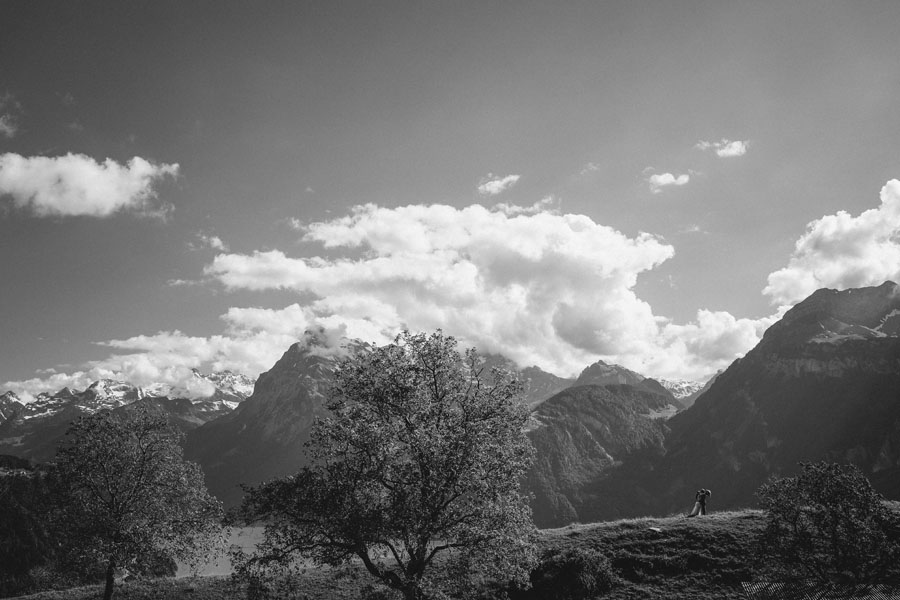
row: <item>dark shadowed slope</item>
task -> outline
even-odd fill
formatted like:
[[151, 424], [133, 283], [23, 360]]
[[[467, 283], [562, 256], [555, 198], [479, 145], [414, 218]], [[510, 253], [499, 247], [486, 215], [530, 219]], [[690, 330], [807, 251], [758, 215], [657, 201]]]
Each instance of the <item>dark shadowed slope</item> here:
[[596, 515], [595, 506], [602, 504], [604, 517], [611, 518], [630, 513], [633, 500], [624, 495], [597, 497], [587, 489], [588, 485], [602, 481], [626, 463], [644, 463], [661, 455], [666, 431], [665, 418], [674, 413], [674, 400], [668, 392], [657, 393], [627, 384], [581, 385], [567, 389], [539, 405], [532, 414], [532, 425], [528, 434], [536, 449], [536, 460], [526, 480], [526, 490], [534, 495], [532, 505], [536, 524], [542, 527], [555, 526], [585, 519], [585, 514]]
[[240, 484], [254, 484], [293, 473], [307, 462], [303, 448], [316, 417], [325, 415], [324, 404], [336, 359], [335, 350], [329, 350], [316, 334], [308, 334], [303, 340], [292, 345], [271, 369], [258, 378], [252, 395], [233, 412], [190, 432], [185, 443], [185, 457], [200, 464], [205, 472], [208, 490], [228, 505], [238, 504], [242, 495]]
[[665, 442], [668, 452], [657, 473], [658, 492], [666, 500], [662, 509], [674, 509], [688, 503], [693, 490], [700, 485], [713, 489], [715, 506], [729, 507], [753, 505], [755, 489], [770, 475], [793, 474], [799, 461], [831, 460], [858, 464], [882, 492], [893, 498], [900, 497], [900, 296], [895, 283], [887, 282], [881, 286], [841, 291], [821, 289], [786, 313], [780, 321], [768, 329], [759, 345], [723, 372], [691, 408], [670, 420], [671, 433]]

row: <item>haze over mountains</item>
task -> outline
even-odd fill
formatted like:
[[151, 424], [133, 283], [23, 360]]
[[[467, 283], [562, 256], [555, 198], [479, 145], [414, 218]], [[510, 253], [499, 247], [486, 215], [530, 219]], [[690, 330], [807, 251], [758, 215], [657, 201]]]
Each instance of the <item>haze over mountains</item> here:
[[[754, 492], [769, 476], [791, 474], [800, 461], [831, 460], [858, 464], [885, 495], [900, 499], [900, 295], [897, 284], [886, 282], [881, 286], [840, 291], [821, 289], [793, 307], [769, 329], [755, 348], [707, 383], [657, 381], [625, 368], [599, 361], [586, 367], [577, 379], [560, 378], [535, 367], [522, 369], [499, 355], [485, 355], [485, 366], [515, 370], [524, 384], [524, 401], [534, 410], [528, 432], [536, 449], [536, 461], [525, 482], [539, 527], [647, 514], [668, 514], [686, 509], [698, 487], [713, 489], [713, 509], [754, 505]], [[215, 395], [191, 401], [112, 382], [99, 382], [81, 393], [64, 390], [24, 407], [8, 394], [0, 397], [0, 452], [45, 461], [71, 418], [100, 409], [123, 410], [131, 402], [151, 403], [186, 431], [185, 456], [202, 464], [210, 490], [231, 506], [241, 499], [240, 484], [254, 484], [293, 472], [307, 461], [303, 448], [316, 417], [322, 416], [334, 362], [345, 353], [312, 331], [290, 347], [269, 371], [260, 376], [249, 396], [249, 381], [233, 374], [215, 376]]]

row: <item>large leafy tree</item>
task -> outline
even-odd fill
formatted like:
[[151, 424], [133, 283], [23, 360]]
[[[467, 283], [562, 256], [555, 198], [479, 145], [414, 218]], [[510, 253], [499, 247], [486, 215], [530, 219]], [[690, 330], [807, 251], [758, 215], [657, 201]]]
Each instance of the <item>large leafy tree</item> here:
[[151, 414], [145, 407], [120, 415], [104, 411], [75, 421], [67, 432], [67, 438], [54, 460], [55, 522], [65, 564], [87, 575], [99, 571], [105, 575], [105, 600], [112, 597], [115, 572], [122, 567], [139, 572], [152, 571], [155, 565], [176, 559], [188, 561], [207, 555], [221, 538], [221, 504], [207, 493], [200, 467], [183, 459], [179, 433], [168, 424], [164, 416]]
[[802, 579], [822, 585], [835, 584], [855, 586], [900, 580], [900, 521], [856, 466], [822, 462], [802, 464], [799, 475], [773, 480], [763, 485], [757, 492], [761, 505], [767, 512], [767, 527], [761, 539], [761, 550], [769, 565], [779, 577]]
[[377, 581], [401, 592], [407, 600], [418, 600], [451, 581], [455, 583], [477, 581], [487, 568], [493, 577], [525, 583], [534, 558], [534, 528], [527, 503], [518, 485], [534, 454], [524, 430], [529, 413], [517, 399], [521, 387], [511, 375], [500, 371], [485, 372], [474, 349], [460, 355], [455, 339], [438, 332], [431, 335], [403, 333], [392, 344], [372, 349], [360, 349], [337, 367], [332, 395], [327, 405], [331, 416], [316, 423], [309, 446], [312, 464], [295, 475], [251, 489], [242, 508], [247, 519], [266, 521], [264, 544], [242, 565], [245, 571], [290, 563], [300, 556], [331, 566], [358, 559]]

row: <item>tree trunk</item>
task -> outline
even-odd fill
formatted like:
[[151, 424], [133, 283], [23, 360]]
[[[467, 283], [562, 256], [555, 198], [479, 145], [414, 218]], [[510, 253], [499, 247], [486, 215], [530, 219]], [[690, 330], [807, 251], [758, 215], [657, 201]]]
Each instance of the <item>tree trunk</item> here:
[[116, 564], [114, 558], [110, 558], [107, 568], [103, 600], [111, 600], [114, 589], [114, 576]]
[[417, 583], [413, 583], [405, 586], [401, 590], [404, 596], [404, 600], [424, 600], [425, 596], [421, 589]]

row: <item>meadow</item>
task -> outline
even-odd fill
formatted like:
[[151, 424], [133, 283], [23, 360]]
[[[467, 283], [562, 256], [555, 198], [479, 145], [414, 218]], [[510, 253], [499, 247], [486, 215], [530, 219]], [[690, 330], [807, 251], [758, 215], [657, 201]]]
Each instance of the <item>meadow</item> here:
[[[574, 524], [566, 527], [541, 531], [541, 547], [547, 551], [559, 551], [571, 548], [593, 548], [608, 557], [619, 580], [618, 585], [603, 597], [615, 600], [662, 598], [674, 600], [734, 599], [745, 598], [739, 584], [752, 578], [756, 539], [764, 524], [764, 514], [756, 509], [716, 513], [691, 519], [680, 516], [632, 519], [592, 524]], [[201, 576], [183, 576], [173, 579], [142, 580], [126, 582], [117, 587], [115, 598], [122, 600], [244, 600], [247, 596], [246, 585], [235, 583], [226, 573], [228, 565], [220, 560], [200, 569]], [[337, 570], [311, 567], [302, 570], [291, 583], [291, 597], [308, 600], [361, 599], [373, 581], [367, 574], [354, 567]], [[87, 586], [65, 590], [40, 593], [22, 597], [31, 600], [86, 600], [98, 597], [102, 590], [100, 586]], [[258, 536], [258, 531], [243, 530], [232, 535], [244, 545]]]

